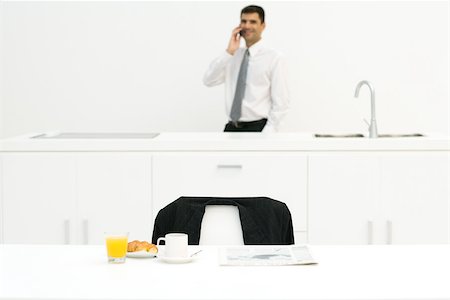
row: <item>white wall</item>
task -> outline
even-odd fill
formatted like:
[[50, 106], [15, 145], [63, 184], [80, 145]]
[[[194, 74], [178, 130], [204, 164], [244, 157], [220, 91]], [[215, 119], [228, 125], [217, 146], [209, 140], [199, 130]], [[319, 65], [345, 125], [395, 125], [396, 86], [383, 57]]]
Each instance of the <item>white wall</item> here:
[[[226, 120], [223, 101], [223, 87], [207, 88], [202, 85], [202, 76], [210, 61], [225, 49], [232, 28], [238, 24], [240, 8], [251, 3], [242, 2], [4, 2], [3, 7], [3, 82], [1, 119], [5, 136], [48, 130], [77, 131], [221, 131]], [[450, 135], [449, 78], [449, 1], [430, 2], [426, 1], [333, 2], [261, 2], [267, 13], [267, 28], [263, 36], [269, 45], [284, 52], [289, 62], [292, 108], [283, 127], [283, 131], [325, 131], [366, 132], [366, 127], [361, 118], [369, 118], [370, 107], [368, 89], [362, 90], [359, 99], [352, 97], [358, 80], [367, 79], [374, 84], [376, 91], [378, 126], [380, 132], [442, 132]]]

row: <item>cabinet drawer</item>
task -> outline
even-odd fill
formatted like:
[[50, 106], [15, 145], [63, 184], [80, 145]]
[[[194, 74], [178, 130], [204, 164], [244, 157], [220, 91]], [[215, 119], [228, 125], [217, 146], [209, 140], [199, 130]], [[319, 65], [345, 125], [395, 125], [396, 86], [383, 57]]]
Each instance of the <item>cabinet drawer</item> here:
[[181, 196], [209, 196], [232, 197], [247, 197], [266, 196], [286, 203], [291, 211], [295, 230], [306, 230], [306, 208], [307, 160], [305, 155], [286, 153], [191, 153], [185, 154], [158, 154], [153, 156], [154, 218], [160, 209]]

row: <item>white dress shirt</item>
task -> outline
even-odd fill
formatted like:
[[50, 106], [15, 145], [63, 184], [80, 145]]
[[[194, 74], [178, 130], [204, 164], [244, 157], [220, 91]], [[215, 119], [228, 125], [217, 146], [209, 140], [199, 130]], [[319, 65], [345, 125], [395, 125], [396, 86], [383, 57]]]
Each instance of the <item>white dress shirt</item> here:
[[[239, 121], [253, 121], [267, 118], [268, 120], [263, 132], [269, 132], [276, 131], [282, 119], [288, 111], [289, 107], [289, 97], [287, 84], [286, 65], [285, 60], [281, 53], [265, 47], [260, 40], [249, 48], [249, 61], [246, 82], [245, 94], [242, 103], [242, 109]], [[239, 48], [232, 56], [226, 51], [212, 62], [204, 76], [204, 84], [209, 87], [225, 83], [225, 103], [227, 115], [230, 121], [230, 114], [235, 92], [238, 75], [240, 67], [246, 48]]]

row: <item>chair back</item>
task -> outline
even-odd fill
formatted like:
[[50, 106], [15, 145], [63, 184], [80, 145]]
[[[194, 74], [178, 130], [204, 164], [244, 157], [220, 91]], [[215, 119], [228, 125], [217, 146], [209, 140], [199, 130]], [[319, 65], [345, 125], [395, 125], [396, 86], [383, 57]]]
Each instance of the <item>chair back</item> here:
[[294, 244], [294, 238], [291, 213], [285, 203], [266, 197], [213, 197], [183, 196], [170, 203], [159, 211], [155, 219], [152, 240], [152, 244], [156, 243], [158, 238], [172, 232], [180, 232], [187, 233], [189, 237], [189, 245], [287, 245]]
[[237, 206], [231, 205], [205, 205], [205, 213], [202, 220], [199, 244], [202, 245], [244, 245], [243, 235], [241, 223], [239, 215], [239, 210]]

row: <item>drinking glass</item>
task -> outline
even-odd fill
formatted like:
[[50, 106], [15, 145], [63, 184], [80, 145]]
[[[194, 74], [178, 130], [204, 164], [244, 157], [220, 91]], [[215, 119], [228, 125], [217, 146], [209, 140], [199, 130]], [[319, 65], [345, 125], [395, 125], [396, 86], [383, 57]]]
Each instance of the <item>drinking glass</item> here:
[[114, 233], [106, 232], [105, 235], [107, 252], [108, 262], [111, 263], [124, 263], [126, 258], [127, 249], [128, 241], [128, 232], [118, 233]]

